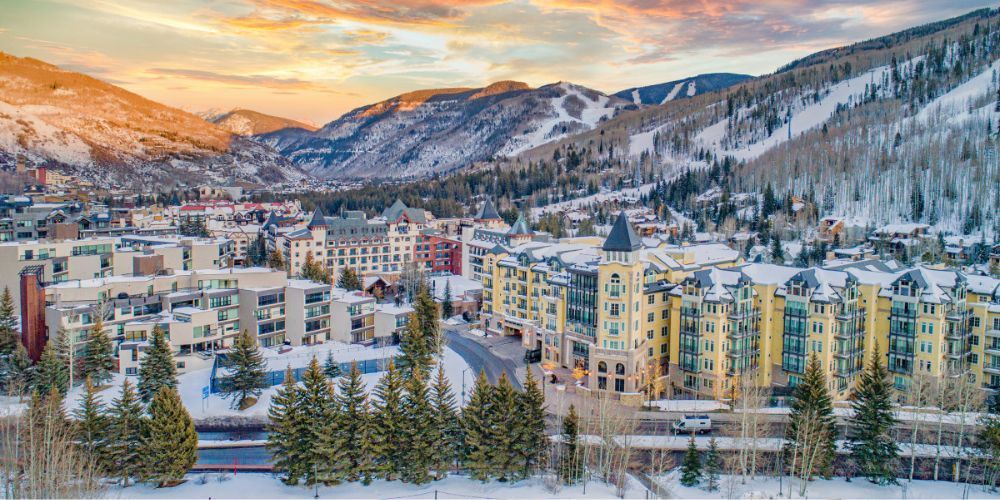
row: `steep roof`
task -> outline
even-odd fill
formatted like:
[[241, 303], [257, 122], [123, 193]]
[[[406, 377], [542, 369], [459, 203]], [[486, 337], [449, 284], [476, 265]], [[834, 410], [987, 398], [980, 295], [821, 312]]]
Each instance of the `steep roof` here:
[[397, 199], [392, 205], [383, 211], [382, 216], [389, 222], [395, 222], [405, 216], [409, 222], [421, 224], [426, 222], [425, 210], [418, 208], [412, 208], [407, 206], [401, 199]]
[[474, 219], [481, 220], [494, 220], [501, 219], [495, 207], [490, 198], [487, 198], [480, 207]]
[[523, 214], [519, 214], [518, 218], [507, 234], [510, 235], [533, 235], [534, 233], [530, 228], [525, 219]]
[[324, 215], [321, 209], [317, 207], [317, 209], [313, 212], [312, 217], [310, 221], [306, 226], [310, 229], [317, 227], [323, 227], [328, 226]]
[[394, 203], [383, 211], [382, 216], [388, 220], [393, 221], [399, 218], [408, 207], [401, 199], [397, 198]]
[[642, 245], [641, 240], [636, 234], [629, 223], [627, 216], [623, 209], [618, 216], [609, 234], [602, 247], [603, 251], [634, 251], [640, 249]]

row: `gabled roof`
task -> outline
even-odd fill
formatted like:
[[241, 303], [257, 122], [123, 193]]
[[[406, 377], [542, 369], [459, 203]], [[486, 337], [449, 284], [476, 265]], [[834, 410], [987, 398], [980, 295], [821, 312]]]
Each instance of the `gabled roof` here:
[[382, 216], [390, 221], [394, 221], [398, 219], [408, 207], [401, 199], [397, 198], [394, 203], [383, 211]]
[[530, 228], [525, 219], [523, 214], [519, 214], [518, 218], [515, 223], [507, 233], [509, 235], [533, 235], [534, 233]]
[[480, 207], [475, 217], [476, 220], [497, 220], [501, 218], [496, 209], [490, 198], [487, 198]]
[[317, 208], [313, 213], [310, 222], [307, 224], [307, 228], [311, 229], [317, 227], [325, 227], [328, 225], [325, 218], [321, 208]]
[[628, 221], [627, 216], [623, 209], [618, 216], [609, 234], [602, 247], [603, 251], [635, 251], [642, 247], [641, 239], [636, 234]]
[[426, 222], [425, 210], [418, 208], [412, 208], [407, 206], [401, 199], [397, 199], [392, 205], [384, 210], [382, 214], [386, 221], [392, 223], [396, 222], [405, 216], [408, 221], [412, 223], [422, 224]]

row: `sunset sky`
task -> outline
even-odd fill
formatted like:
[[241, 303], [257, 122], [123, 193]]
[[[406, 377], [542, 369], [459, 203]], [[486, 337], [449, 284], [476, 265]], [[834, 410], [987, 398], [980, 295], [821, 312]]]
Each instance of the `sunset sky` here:
[[992, 4], [966, 0], [835, 1], [819, 0], [480, 0], [453, 2], [438, 0], [216, 0], [0, 0], [0, 50], [18, 56], [30, 56], [94, 76], [158, 101], [192, 111], [241, 107], [322, 124], [350, 109], [419, 88], [481, 86], [497, 80], [515, 79], [536, 86], [564, 79], [608, 92], [710, 72], [768, 73], [795, 58], [820, 50], [959, 14]]

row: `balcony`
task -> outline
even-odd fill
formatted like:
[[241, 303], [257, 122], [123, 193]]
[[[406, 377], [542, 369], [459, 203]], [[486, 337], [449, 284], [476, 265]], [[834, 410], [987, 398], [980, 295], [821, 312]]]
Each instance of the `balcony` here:
[[1000, 375], [1000, 365], [985, 365], [983, 369], [985, 371], [983, 372]]
[[748, 311], [747, 310], [736, 312], [738, 311], [731, 311], [727, 314], [727, 318], [732, 321], [741, 321], [741, 320], [758, 318], [760, 316], [760, 312], [758, 309], [754, 308]]
[[917, 314], [917, 309], [909, 309], [895, 308], [895, 307], [891, 309], [891, 315], [900, 318], [908, 319], [912, 320], [916, 318]]

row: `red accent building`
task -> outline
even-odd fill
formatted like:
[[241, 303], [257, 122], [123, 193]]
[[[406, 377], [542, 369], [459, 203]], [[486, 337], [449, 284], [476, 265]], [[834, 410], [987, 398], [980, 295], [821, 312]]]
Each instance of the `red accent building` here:
[[449, 272], [455, 275], [461, 275], [462, 269], [462, 242], [436, 233], [429, 232], [418, 236], [414, 247], [413, 260], [420, 269], [430, 272]]
[[21, 333], [22, 341], [32, 361], [37, 362], [40, 358], [47, 341], [47, 335], [45, 323], [45, 296], [43, 286], [43, 276], [44, 268], [40, 265], [26, 266], [20, 273], [21, 321]]

